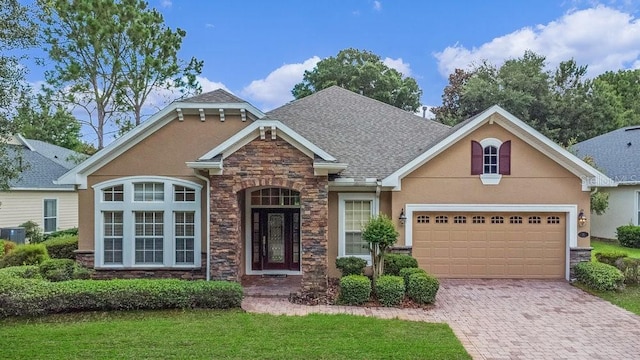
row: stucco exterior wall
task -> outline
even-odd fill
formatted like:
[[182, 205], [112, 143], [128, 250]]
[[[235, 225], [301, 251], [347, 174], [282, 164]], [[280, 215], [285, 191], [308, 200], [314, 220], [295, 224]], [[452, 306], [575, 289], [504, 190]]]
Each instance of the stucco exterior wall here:
[[[587, 215], [590, 209], [589, 192], [583, 192], [580, 178], [574, 175], [538, 150], [521, 140], [498, 124], [494, 123], [484, 125], [402, 179], [401, 190], [392, 192], [392, 218], [396, 221], [400, 234], [399, 246], [404, 244], [404, 227], [399, 224], [398, 217], [405, 204], [577, 204], [578, 210], [583, 209]], [[511, 140], [511, 175], [504, 175], [499, 185], [483, 185], [478, 175], [471, 175], [471, 140], [479, 141], [486, 138], [496, 138], [502, 141]], [[589, 246], [591, 240], [587, 237], [578, 239], [578, 247]], [[589, 223], [579, 231], [589, 231]]]
[[617, 238], [616, 231], [617, 227], [630, 224], [638, 225], [638, 191], [640, 191], [640, 185], [634, 186], [621, 186], [614, 188], [609, 188], [598, 190], [609, 193], [609, 207], [603, 215], [591, 214], [592, 220], [592, 236], [603, 238], [612, 239]]
[[78, 226], [78, 193], [74, 191], [40, 192], [42, 191], [10, 191], [8, 192], [0, 192], [0, 227], [16, 227], [23, 223], [31, 220], [38, 224], [41, 228], [44, 226], [44, 199], [57, 199], [58, 213], [58, 221], [57, 226], [58, 230], [68, 229]]

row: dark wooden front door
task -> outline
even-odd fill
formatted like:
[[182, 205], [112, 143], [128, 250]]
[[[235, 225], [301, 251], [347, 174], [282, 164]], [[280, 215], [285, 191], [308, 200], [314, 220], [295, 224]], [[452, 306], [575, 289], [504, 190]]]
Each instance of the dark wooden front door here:
[[258, 209], [252, 209], [252, 270], [300, 270], [300, 209], [278, 208], [260, 208]]

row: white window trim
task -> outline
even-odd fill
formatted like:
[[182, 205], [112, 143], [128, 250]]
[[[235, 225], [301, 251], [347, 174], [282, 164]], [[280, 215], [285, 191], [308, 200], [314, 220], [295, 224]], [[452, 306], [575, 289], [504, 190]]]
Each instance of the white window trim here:
[[569, 204], [405, 204], [405, 211], [407, 218], [405, 225], [405, 246], [412, 246], [413, 240], [413, 222], [414, 212], [474, 212], [478, 213], [487, 212], [493, 213], [502, 212], [506, 212], [521, 213], [525, 212], [556, 213], [566, 213], [565, 226], [566, 239], [565, 256], [565, 279], [570, 280], [569, 266], [570, 264], [570, 248], [577, 248], [578, 220], [578, 206]]
[[[500, 183], [502, 176], [499, 172], [500, 166], [500, 148], [503, 142], [498, 139], [494, 138], [485, 138], [479, 142], [482, 147], [483, 163], [483, 172], [480, 176], [481, 182], [485, 185], [497, 185]], [[497, 155], [496, 153], [497, 159], [496, 164], [498, 172], [494, 174], [488, 173], [484, 173], [484, 151], [487, 146], [492, 146], [496, 147]]]
[[[42, 228], [44, 233], [47, 234], [54, 232], [58, 230], [59, 220], [60, 216], [59, 215], [59, 202], [60, 204], [59, 198], [43, 198], [42, 205], [43, 214], [42, 219]], [[47, 217], [45, 212], [46, 210], [46, 205], [45, 205], [47, 200], [55, 200], [55, 213], [56, 213], [55, 217]], [[50, 232], [45, 231], [45, 220], [49, 218], [55, 218], [55, 229], [52, 231], [48, 231]]]
[[635, 208], [634, 217], [633, 215], [634, 222], [633, 222], [636, 226], [640, 225], [640, 190], [636, 190], [638, 191], [635, 191], [635, 200], [634, 198], [635, 204]]
[[[192, 269], [201, 267], [201, 245], [202, 241], [201, 232], [201, 185], [190, 181], [175, 178], [155, 176], [134, 176], [109, 180], [92, 186], [94, 193], [94, 250], [94, 268], [117, 269], [152, 269], [165, 268]], [[164, 236], [163, 249], [163, 264], [135, 264], [135, 222], [133, 213], [137, 211], [163, 211]], [[103, 242], [103, 211], [123, 211], [123, 264], [104, 264], [103, 253], [104, 249]], [[194, 212], [195, 225], [194, 232], [195, 237], [194, 248], [194, 264], [176, 264], [174, 229], [174, 215], [175, 211], [185, 211]], [[147, 202], [133, 201], [134, 191], [134, 183], [141, 182], [158, 182], [164, 184], [164, 202], [153, 201]], [[174, 201], [173, 190], [174, 185], [184, 186], [192, 188], [196, 191], [194, 202]], [[103, 201], [102, 190], [122, 183], [124, 190], [123, 202]]]
[[365, 259], [370, 266], [371, 262], [371, 255], [346, 255], [345, 220], [345, 211], [346, 207], [345, 205], [346, 201], [371, 201], [371, 216], [374, 217], [379, 214], [379, 200], [374, 193], [339, 193], [338, 218], [338, 258], [342, 257], [353, 256]]

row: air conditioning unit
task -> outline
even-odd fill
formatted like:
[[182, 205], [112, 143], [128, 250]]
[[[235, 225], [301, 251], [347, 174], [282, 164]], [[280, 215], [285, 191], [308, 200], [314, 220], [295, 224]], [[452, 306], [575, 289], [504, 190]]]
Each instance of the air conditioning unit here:
[[11, 227], [7, 228], [0, 228], [0, 239], [10, 240], [11, 241], [20, 244], [24, 244], [26, 235], [25, 228], [21, 227]]

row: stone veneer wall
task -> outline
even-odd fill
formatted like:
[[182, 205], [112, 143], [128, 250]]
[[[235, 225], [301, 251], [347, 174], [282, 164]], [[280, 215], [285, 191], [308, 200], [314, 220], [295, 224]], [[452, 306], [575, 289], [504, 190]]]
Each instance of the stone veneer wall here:
[[328, 201], [328, 176], [315, 176], [312, 159], [281, 138], [271, 139], [271, 135], [268, 131], [265, 139], [257, 138], [224, 159], [223, 175], [210, 175], [211, 191], [211, 279], [238, 281], [242, 264], [241, 255], [244, 248], [244, 240], [241, 236], [241, 212], [243, 208], [238, 199], [238, 193], [243, 190], [262, 186], [288, 188], [299, 192], [301, 200], [301, 235], [302, 258], [301, 263], [302, 277], [301, 294], [308, 295], [324, 296], [327, 287]]
[[592, 247], [576, 247], [570, 249], [570, 275], [569, 279], [571, 280], [575, 279], [575, 271], [574, 269], [577, 264], [581, 262], [586, 262], [591, 261], [591, 255]]
[[[113, 279], [118, 278], [122, 279], [143, 278], [168, 278], [192, 280], [202, 279], [206, 279], [206, 252], [201, 255], [201, 268], [189, 269], [163, 268], [155, 269], [95, 269], [91, 277], [95, 279]], [[94, 251], [76, 251], [76, 262], [87, 268], [94, 268]]]

